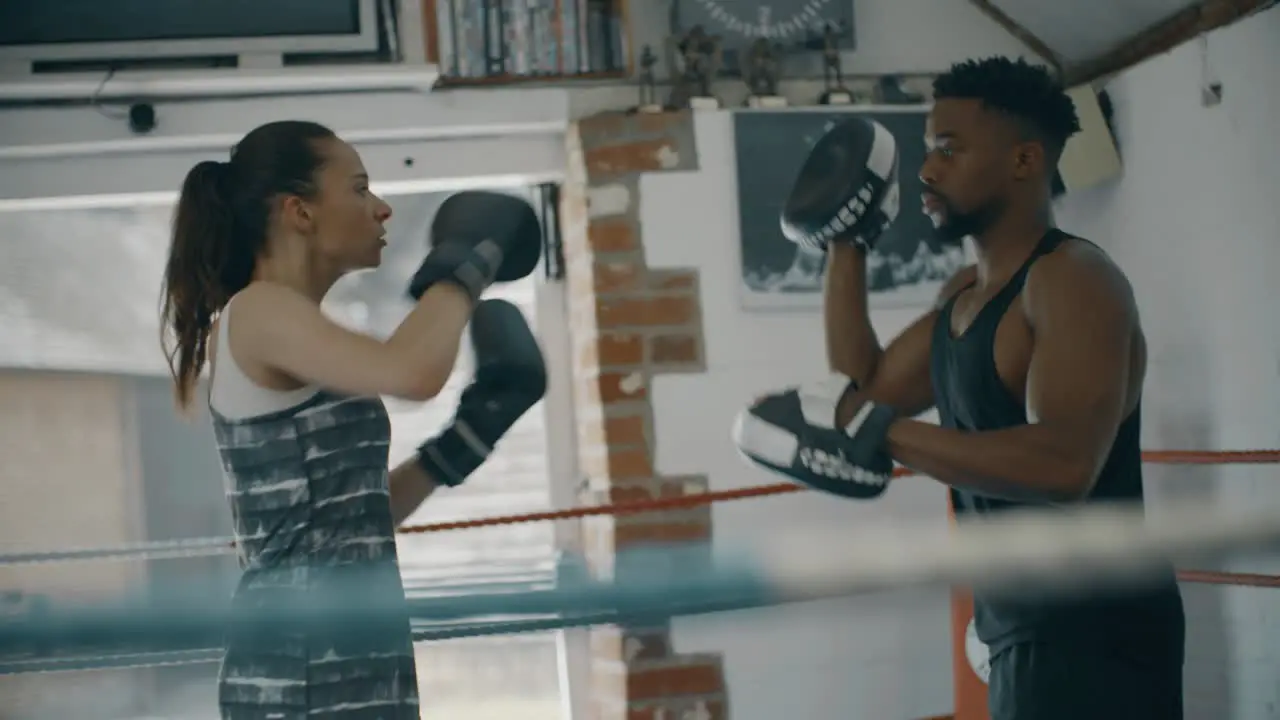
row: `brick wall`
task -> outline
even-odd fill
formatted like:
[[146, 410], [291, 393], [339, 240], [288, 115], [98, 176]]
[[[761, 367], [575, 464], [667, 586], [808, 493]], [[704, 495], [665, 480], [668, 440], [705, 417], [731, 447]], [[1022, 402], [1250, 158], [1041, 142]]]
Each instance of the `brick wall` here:
[[[705, 369], [698, 272], [691, 268], [651, 268], [646, 261], [644, 233], [639, 221], [639, 178], [643, 173], [697, 169], [692, 117], [688, 113], [638, 114], [605, 113], [578, 121], [568, 135], [569, 175], [564, 188], [562, 213], [572, 347], [575, 367], [574, 407], [578, 426], [579, 466], [587, 481], [584, 502], [624, 502], [705, 492], [706, 476], [664, 476], [654, 466], [654, 414], [649, 392], [653, 376], [664, 373], [702, 373]], [[592, 629], [591, 717], [598, 719], [659, 720], [689, 717], [703, 720], [728, 718], [722, 659], [718, 654], [683, 654], [671, 646], [670, 626], [652, 627], [615, 626]], [[711, 510], [705, 506], [693, 510], [588, 519], [584, 524], [588, 560], [596, 576], [607, 577], [629, 572], [618, 559], [630, 552], [672, 543], [697, 549], [708, 548], [711, 537]]]

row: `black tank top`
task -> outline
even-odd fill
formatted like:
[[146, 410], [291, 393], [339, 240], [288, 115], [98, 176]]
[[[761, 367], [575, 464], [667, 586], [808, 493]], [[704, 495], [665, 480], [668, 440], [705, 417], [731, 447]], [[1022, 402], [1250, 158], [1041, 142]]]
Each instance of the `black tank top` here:
[[[1021, 596], [1016, 599], [975, 595], [975, 630], [994, 653], [1014, 642], [1042, 640], [1125, 642], [1125, 638], [1172, 641], [1171, 632], [1175, 633], [1177, 645], [1181, 647], [1182, 610], [1171, 568], [1152, 586], [1101, 595], [1076, 595], [1068, 599]], [[931, 344], [931, 377], [942, 426], [967, 431], [991, 431], [1027, 424], [1026, 407], [1013, 396], [998, 375], [993, 355], [997, 327], [1023, 289], [1029, 269], [1037, 259], [1057, 248], [1069, 236], [1054, 228], [1045, 235], [1009, 282], [981, 308], [968, 329], [957, 337], [952, 334], [952, 316], [956, 295], [947, 301], [937, 317]], [[1111, 451], [1086, 503], [1122, 500], [1143, 501], [1142, 459], [1140, 443], [1141, 403], [1119, 426]], [[998, 512], [1031, 505], [954, 489], [950, 490], [958, 522], [967, 515]]]

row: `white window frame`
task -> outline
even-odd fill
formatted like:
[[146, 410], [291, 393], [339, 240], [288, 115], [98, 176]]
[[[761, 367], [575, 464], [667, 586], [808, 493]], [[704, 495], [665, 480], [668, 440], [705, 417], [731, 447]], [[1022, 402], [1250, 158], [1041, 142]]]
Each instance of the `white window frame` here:
[[[550, 500], [552, 508], [570, 508], [579, 505], [578, 495], [580, 468], [578, 457], [575, 412], [573, 401], [574, 368], [566, 282], [544, 279], [538, 284], [535, 296], [538, 332], [544, 351], [549, 374], [548, 389], [544, 402], [548, 449], [548, 471], [552, 479]], [[588, 630], [584, 628], [569, 628], [558, 631], [560, 692], [563, 720], [579, 720], [589, 716], [590, 651]], [[556, 545], [560, 552], [581, 555], [585, 550], [579, 521], [560, 521], [555, 525]]]
[[[542, 89], [451, 93], [446, 101], [425, 93], [375, 92], [352, 96], [336, 93], [292, 97], [274, 103], [265, 97], [174, 102], [157, 107], [163, 126], [152, 136], [130, 136], [122, 120], [89, 107], [3, 109], [0, 118], [0, 178], [21, 179], [12, 183], [0, 181], [0, 211], [31, 209], [56, 210], [140, 203], [173, 203], [184, 172], [200, 160], [225, 158], [229, 143], [256, 124], [284, 117], [307, 117], [325, 123], [357, 145], [375, 182], [375, 192], [405, 194], [472, 187], [517, 186], [563, 181], [565, 173], [564, 133], [570, 122], [567, 91]], [[563, 282], [541, 278], [536, 289], [537, 326], [552, 376], [546, 401], [551, 504], [557, 509], [576, 506], [579, 475], [572, 396], [572, 356]], [[560, 678], [564, 720], [577, 720], [588, 715], [589, 653], [585, 628], [559, 631]], [[581, 551], [577, 521], [557, 523], [556, 541], [560, 551]]]

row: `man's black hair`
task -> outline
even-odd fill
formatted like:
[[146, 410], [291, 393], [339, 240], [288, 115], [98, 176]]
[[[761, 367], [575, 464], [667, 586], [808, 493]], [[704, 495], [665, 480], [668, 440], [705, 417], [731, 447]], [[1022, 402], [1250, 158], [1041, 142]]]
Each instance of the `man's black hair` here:
[[1002, 113], [1017, 122], [1024, 133], [1044, 144], [1051, 167], [1055, 166], [1067, 140], [1081, 129], [1074, 104], [1061, 85], [1045, 68], [1027, 63], [1021, 58], [1015, 60], [997, 56], [979, 60], [970, 60], [952, 65], [949, 70], [935, 79], [933, 85], [934, 99], [977, 99], [986, 107]]

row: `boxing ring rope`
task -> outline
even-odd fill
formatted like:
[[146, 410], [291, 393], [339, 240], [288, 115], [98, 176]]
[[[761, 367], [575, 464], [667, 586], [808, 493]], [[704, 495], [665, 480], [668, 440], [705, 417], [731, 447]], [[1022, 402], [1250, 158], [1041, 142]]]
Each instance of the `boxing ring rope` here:
[[[677, 497], [575, 507], [566, 509], [496, 516], [400, 527], [396, 534], [424, 534], [532, 522], [555, 521], [589, 517], [627, 515], [693, 508], [720, 502], [767, 497], [809, 490], [803, 486], [786, 482], [719, 491], [710, 491]], [[27, 565], [82, 560], [172, 559], [222, 555], [234, 552], [236, 542], [231, 536], [131, 543], [109, 547], [84, 548], [22, 553], [0, 553], [0, 566]], [[1161, 465], [1219, 465], [1280, 464], [1280, 450], [1241, 450], [1219, 451], [1158, 450], [1143, 452], [1143, 463]], [[895, 472], [896, 477], [913, 476], [914, 472], [898, 467]]]
[[[415, 641], [527, 632], [590, 625], [639, 622], [926, 586], [962, 586], [1020, 590], [1028, 584], [1067, 591], [1093, 583], [1125, 584], [1166, 562], [1216, 557], [1241, 551], [1280, 547], [1280, 507], [1226, 514], [1206, 511], [1202, 503], [1169, 504], [1147, 508], [1077, 506], [1022, 513], [955, 526], [878, 528], [860, 533], [855, 547], [834, 558], [824, 537], [806, 534], [770, 539], [713, 565], [711, 572], [677, 572], [674, 548], [654, 561], [636, 563], [623, 579], [611, 582], [587, 580], [544, 589], [407, 599], [411, 618], [435, 622], [434, 628], [413, 628]], [[317, 608], [255, 611], [253, 618], [233, 614], [229, 606], [136, 606], [59, 609], [0, 622], [0, 648], [73, 636], [81, 645], [99, 638], [121, 639], [190, 637], [245, 622], [273, 625], [320, 613], [326, 623], [359, 622], [359, 616], [379, 610], [348, 602]], [[627, 503], [478, 519], [405, 528], [411, 534], [528, 522], [687, 508], [721, 501], [790, 493], [803, 488], [787, 483]], [[0, 674], [165, 666], [217, 661], [221, 650], [201, 649], [0, 660]], [[232, 551], [230, 539], [212, 538], [109, 549], [0, 556], [0, 564], [25, 564], [183, 552], [204, 555]], [[1280, 463], [1280, 450], [1249, 451], [1160, 451], [1144, 453], [1146, 463], [1179, 465]], [[1212, 581], [1217, 574], [1194, 571], [1180, 579]], [[1257, 577], [1261, 586], [1280, 587], [1280, 578]]]

